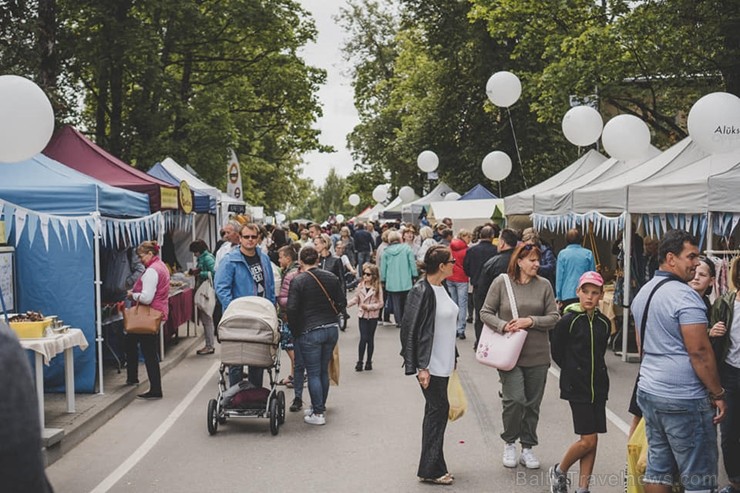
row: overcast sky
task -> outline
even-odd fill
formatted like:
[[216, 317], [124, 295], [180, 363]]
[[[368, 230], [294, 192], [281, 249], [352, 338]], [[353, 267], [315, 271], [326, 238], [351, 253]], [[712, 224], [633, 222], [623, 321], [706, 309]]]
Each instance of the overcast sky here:
[[301, 5], [313, 14], [318, 32], [317, 42], [309, 45], [303, 50], [302, 54], [307, 64], [327, 70], [327, 83], [320, 88], [318, 95], [322, 103], [324, 115], [316, 122], [316, 127], [321, 131], [320, 140], [322, 144], [333, 146], [338, 151], [332, 154], [310, 153], [305, 155], [304, 176], [309, 177], [318, 185], [323, 184], [330, 168], [334, 167], [341, 176], [347, 176], [353, 169], [352, 158], [346, 146], [346, 136], [359, 121], [353, 103], [353, 92], [350, 79], [346, 75], [348, 66], [342, 58], [340, 50], [344, 36], [342, 29], [332, 17], [338, 14], [340, 6], [345, 4], [346, 0], [300, 0]]

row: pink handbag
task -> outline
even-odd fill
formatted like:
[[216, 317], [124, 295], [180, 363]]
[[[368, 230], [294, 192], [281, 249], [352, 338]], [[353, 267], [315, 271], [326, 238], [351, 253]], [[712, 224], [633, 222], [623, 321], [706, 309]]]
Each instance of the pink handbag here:
[[[527, 330], [520, 330], [516, 332], [512, 332], [500, 333], [495, 331], [488, 326], [484, 324], [476, 353], [476, 359], [479, 363], [505, 371], [511, 370], [516, 364], [527, 336]], [[506, 273], [501, 274], [504, 278], [511, 306], [513, 318], [518, 318], [518, 312], [511, 282], [508, 275]]]

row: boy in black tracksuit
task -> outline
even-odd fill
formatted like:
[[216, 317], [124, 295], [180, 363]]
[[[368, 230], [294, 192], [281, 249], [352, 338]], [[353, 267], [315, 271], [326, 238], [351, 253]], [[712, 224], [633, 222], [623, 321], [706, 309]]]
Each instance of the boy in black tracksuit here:
[[560, 462], [550, 468], [549, 475], [552, 493], [567, 493], [568, 484], [567, 471], [576, 461], [580, 461], [580, 473], [578, 493], [588, 492], [589, 484], [595, 461], [599, 433], [606, 433], [606, 401], [608, 397], [609, 379], [604, 358], [611, 329], [611, 322], [598, 309], [598, 303], [603, 294], [603, 279], [597, 272], [589, 271], [581, 276], [577, 290], [579, 301], [566, 307], [563, 316], [552, 332], [551, 349], [552, 358], [561, 369], [560, 380], [561, 399], [568, 400], [571, 407], [575, 433], [580, 435], [580, 439], [571, 445]]

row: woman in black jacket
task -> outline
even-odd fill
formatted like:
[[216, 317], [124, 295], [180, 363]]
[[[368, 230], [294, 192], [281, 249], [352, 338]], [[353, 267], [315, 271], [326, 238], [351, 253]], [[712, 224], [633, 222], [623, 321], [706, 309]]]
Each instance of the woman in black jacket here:
[[443, 443], [449, 409], [447, 394], [448, 380], [456, 365], [456, 324], [458, 308], [449, 296], [443, 281], [451, 275], [455, 261], [448, 247], [435, 245], [427, 251], [424, 258], [426, 277], [417, 282], [408, 295], [401, 327], [402, 358], [403, 356], [406, 375], [416, 374], [426, 401], [422, 432], [422, 449], [418, 472], [419, 481], [448, 485], [453, 483], [454, 479], [447, 469], [443, 452]]

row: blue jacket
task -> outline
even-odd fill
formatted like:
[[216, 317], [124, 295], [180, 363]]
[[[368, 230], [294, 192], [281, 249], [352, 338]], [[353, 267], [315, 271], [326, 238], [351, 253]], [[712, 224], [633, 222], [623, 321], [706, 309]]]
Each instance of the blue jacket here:
[[569, 244], [567, 247], [560, 251], [557, 258], [556, 273], [556, 300], [561, 301], [577, 298], [576, 291], [579, 279], [584, 272], [596, 270], [593, 253], [588, 249], [576, 244]]
[[[248, 265], [239, 248], [236, 248], [223, 258], [216, 273], [215, 284], [215, 291], [224, 311], [233, 299], [245, 296], [258, 296], [257, 285], [248, 269]], [[260, 258], [265, 281], [265, 298], [275, 304], [275, 285], [272, 267], [268, 256], [258, 249], [257, 253]]]

